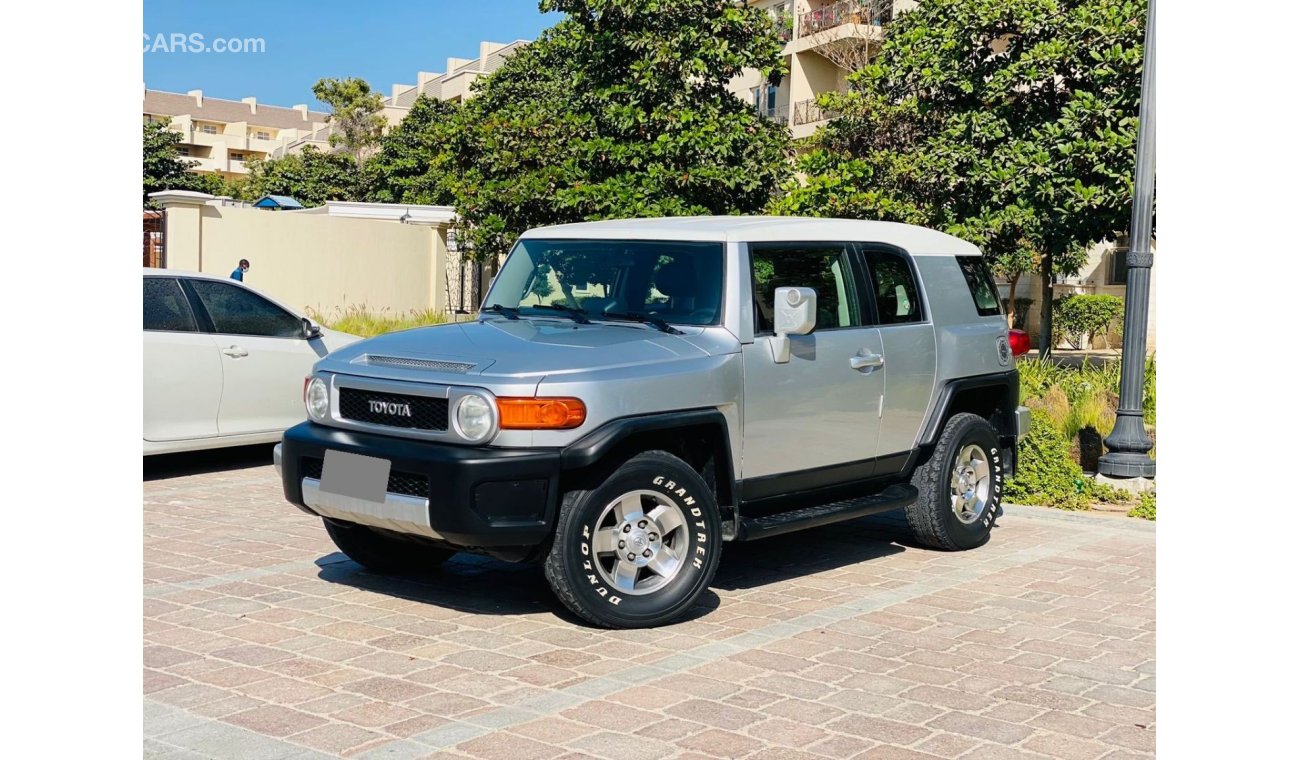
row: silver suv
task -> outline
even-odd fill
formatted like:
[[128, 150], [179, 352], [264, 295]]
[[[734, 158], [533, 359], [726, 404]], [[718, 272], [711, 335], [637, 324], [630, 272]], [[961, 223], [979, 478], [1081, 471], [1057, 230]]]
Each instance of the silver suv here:
[[951, 236], [916, 226], [869, 221], [760, 217], [629, 219], [541, 228], [524, 233], [500, 269], [474, 322], [407, 330], [352, 344], [319, 361], [304, 391], [309, 420], [287, 431], [275, 454], [287, 499], [322, 520], [342, 552], [374, 571], [409, 572], [430, 568], [460, 550], [515, 561], [539, 561], [558, 598], [582, 619], [608, 627], [647, 627], [673, 621], [692, 607], [711, 582], [725, 542], [753, 540], [901, 508], [921, 544], [945, 550], [970, 549], [987, 541], [1029, 417], [1019, 403], [1014, 351], [996, 287], [977, 247]]

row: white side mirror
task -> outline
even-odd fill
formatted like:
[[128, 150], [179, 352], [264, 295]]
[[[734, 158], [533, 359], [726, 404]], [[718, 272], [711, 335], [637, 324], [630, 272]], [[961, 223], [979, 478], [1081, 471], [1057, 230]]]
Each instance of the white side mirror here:
[[812, 332], [816, 324], [817, 307], [815, 290], [804, 287], [781, 287], [776, 289], [774, 309], [775, 335], [770, 344], [775, 363], [788, 363], [790, 358], [790, 346], [789, 335], [805, 335]]

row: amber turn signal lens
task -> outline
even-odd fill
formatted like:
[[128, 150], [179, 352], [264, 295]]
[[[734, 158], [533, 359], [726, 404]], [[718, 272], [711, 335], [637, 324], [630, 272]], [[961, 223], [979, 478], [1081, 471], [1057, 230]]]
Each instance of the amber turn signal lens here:
[[571, 429], [579, 426], [585, 421], [586, 411], [584, 403], [580, 399], [568, 397], [540, 398], [497, 398], [501, 429]]

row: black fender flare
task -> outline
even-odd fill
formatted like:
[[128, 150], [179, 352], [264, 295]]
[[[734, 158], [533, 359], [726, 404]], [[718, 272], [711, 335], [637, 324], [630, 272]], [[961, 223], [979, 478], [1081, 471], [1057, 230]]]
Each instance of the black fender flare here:
[[941, 389], [933, 410], [924, 428], [919, 442], [919, 446], [933, 446], [942, 431], [944, 423], [950, 416], [950, 410], [953, 400], [961, 391], [996, 387], [1004, 390], [999, 402], [998, 409], [1003, 418], [998, 421], [1003, 432], [1010, 431], [1013, 436], [1015, 432], [1015, 412], [1019, 404], [1019, 370], [1012, 369], [1005, 372], [948, 380]]
[[721, 456], [717, 458], [715, 475], [720, 489], [725, 483], [733, 499], [738, 492], [734, 476], [731, 442], [726, 417], [716, 407], [655, 413], [611, 419], [563, 448], [560, 454], [560, 471], [573, 471], [594, 465], [632, 436], [647, 432], [666, 431], [678, 428], [707, 426], [717, 428], [722, 444]]

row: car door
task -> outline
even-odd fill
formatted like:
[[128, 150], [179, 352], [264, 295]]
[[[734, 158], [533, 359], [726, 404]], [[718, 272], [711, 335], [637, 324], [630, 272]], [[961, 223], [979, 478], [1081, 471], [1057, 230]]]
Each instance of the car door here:
[[302, 398], [303, 382], [315, 363], [326, 351], [321, 339], [307, 340], [300, 318], [246, 287], [225, 281], [195, 278], [185, 281], [200, 304], [217, 345], [224, 372], [218, 427], [221, 435], [243, 435], [283, 430], [305, 419]]
[[889, 365], [880, 422], [878, 453], [881, 468], [888, 465], [899, 470], [905, 465], [907, 455], [915, 445], [924, 422], [936, 376], [936, 340], [933, 325], [924, 307], [923, 296], [913, 262], [907, 253], [893, 246], [866, 243], [861, 245], [871, 291], [870, 298]]
[[[748, 250], [753, 285], [754, 341], [742, 347], [744, 368], [743, 443], [743, 499], [753, 499], [872, 476], [886, 372], [880, 331], [870, 323], [865, 284], [858, 251], [852, 243], [802, 242], [794, 243], [749, 243]], [[771, 347], [774, 296], [777, 286], [812, 287], [817, 293], [817, 326], [809, 335], [790, 335], [790, 362], [775, 363]]]
[[218, 416], [223, 384], [221, 357], [213, 336], [200, 331], [198, 321], [176, 277], [145, 276], [143, 280], [144, 378], [143, 389], [144, 423], [143, 438], [157, 442], [214, 437], [218, 435]]

